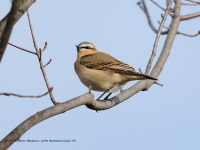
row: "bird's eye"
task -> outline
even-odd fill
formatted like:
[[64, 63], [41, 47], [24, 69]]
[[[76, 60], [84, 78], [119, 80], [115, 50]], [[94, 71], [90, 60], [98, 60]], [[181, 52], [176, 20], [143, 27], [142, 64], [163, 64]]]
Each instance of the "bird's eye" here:
[[91, 47], [89, 46], [84, 47], [87, 49], [91, 49]]

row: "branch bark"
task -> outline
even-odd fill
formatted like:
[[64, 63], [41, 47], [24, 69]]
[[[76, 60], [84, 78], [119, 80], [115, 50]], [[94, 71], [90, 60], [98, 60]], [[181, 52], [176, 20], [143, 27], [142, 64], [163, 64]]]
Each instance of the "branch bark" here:
[[0, 40], [1, 38], [0, 45], [0, 63], [5, 52], [6, 47], [14, 25], [28, 9], [36, 0], [13, 0], [12, 2], [12, 6], [10, 11], [0, 22]]
[[181, 17], [181, 21], [186, 21], [187, 20], [196, 18], [200, 16], [200, 12], [195, 13], [182, 16]]

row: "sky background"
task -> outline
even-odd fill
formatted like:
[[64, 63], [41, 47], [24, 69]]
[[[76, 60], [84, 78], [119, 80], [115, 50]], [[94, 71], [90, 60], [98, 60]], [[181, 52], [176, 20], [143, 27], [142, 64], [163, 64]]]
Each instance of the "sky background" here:
[[[88, 109], [84, 106], [79, 107], [41, 122], [26, 132], [20, 139], [25, 140], [76, 140], [76, 142], [45, 142], [47, 143], [37, 142], [33, 143], [27, 142], [16, 142], [8, 150], [25, 149], [33, 150], [36, 149], [85, 149], [89, 150], [116, 149], [157, 150], [200, 150], [200, 100], [199, 89], [200, 81], [199, 77], [200, 71], [199, 65], [200, 61], [199, 41], [200, 37], [191, 38], [180, 35], [178, 35], [173, 45], [172, 50], [165, 66], [161, 74], [158, 78], [160, 83], [164, 84], [164, 86], [153, 85], [148, 91], [140, 92], [121, 104], [111, 109], [98, 112]], [[29, 10], [38, 47], [43, 47], [46, 40], [48, 43], [48, 48], [43, 54], [43, 61], [46, 62], [51, 58], [53, 62], [45, 69], [51, 86], [54, 88], [53, 93], [58, 102], [64, 102], [89, 91], [79, 80], [74, 70], [73, 64], [77, 57], [75, 45], [83, 41], [89, 41], [95, 44], [98, 50], [111, 54], [118, 59], [132, 65], [137, 71], [139, 67], [145, 72], [146, 65], [150, 57], [156, 35], [150, 28], [145, 15], [136, 4], [139, 1], [129, 0], [103, 0], [99, 1], [87, 0], [83, 1], [79, 0], [67, 1], [45, 1], [39, 0], [33, 4]], [[36, 95], [41, 94], [47, 91], [39, 66], [38, 60], [35, 56], [7, 45], [7, 49], [0, 66], [1, 77], [0, 80], [0, 92], [11, 92], [30, 95]], [[18, 125], [23, 121], [35, 113], [53, 105], [48, 96], [38, 99], [34, 99], [0, 96], [0, 140], [4, 137]], [[10, 39], [10, 42], [33, 51], [34, 50], [26, 14], [16, 23]], [[200, 30], [200, 18], [187, 21], [181, 22], [179, 30], [188, 33], [193, 34]], [[148, 1], [148, 7], [155, 25], [158, 27], [157, 21], [161, 19], [160, 15], [164, 12]], [[0, 18], [4, 17], [10, 9], [11, 4], [10, 0], [0, 1]], [[199, 6], [182, 6], [181, 15], [199, 11]], [[162, 36], [160, 39], [154, 63], [157, 59], [162, 49], [166, 36]], [[124, 87], [125, 90], [136, 82], [131, 82]], [[171, 19], [169, 16], [165, 26], [169, 25]], [[96, 98], [102, 93], [94, 92]], [[164, 1], [159, 2], [164, 6]]]

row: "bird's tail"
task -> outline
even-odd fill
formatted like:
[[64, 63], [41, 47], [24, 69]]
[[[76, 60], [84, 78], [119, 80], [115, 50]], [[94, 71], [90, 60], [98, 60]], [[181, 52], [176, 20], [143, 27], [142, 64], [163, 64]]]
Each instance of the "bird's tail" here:
[[157, 79], [152, 77], [144, 74], [138, 73], [134, 75], [137, 76], [139, 80], [143, 80], [147, 79], [154, 80], [159, 80]]
[[128, 81], [133, 80], [143, 80], [148, 79], [153, 80], [157, 80], [157, 79], [147, 75], [133, 71], [125, 70], [127, 71], [121, 70], [115, 70], [116, 74], [117, 73], [123, 74], [128, 76], [125, 76], [125, 79], [128, 79]]

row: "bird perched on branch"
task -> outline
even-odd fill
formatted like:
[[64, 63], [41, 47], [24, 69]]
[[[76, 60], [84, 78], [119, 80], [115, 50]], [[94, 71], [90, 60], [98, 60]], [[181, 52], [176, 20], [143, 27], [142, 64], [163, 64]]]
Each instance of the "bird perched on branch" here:
[[75, 70], [79, 78], [84, 85], [91, 89], [91, 90], [105, 92], [97, 99], [99, 99], [106, 93], [110, 93], [104, 98], [106, 99], [114, 92], [120, 89], [121, 91], [121, 87], [125, 84], [130, 81], [137, 80], [143, 80], [147, 79], [154, 80], [158, 80], [154, 78], [144, 74], [136, 72], [134, 68], [127, 64], [118, 60], [111, 56], [105, 53], [101, 52], [96, 49], [95, 45], [89, 42], [83, 42], [78, 45], [78, 47], [76, 44], [77, 50], [77, 58], [74, 64]]

